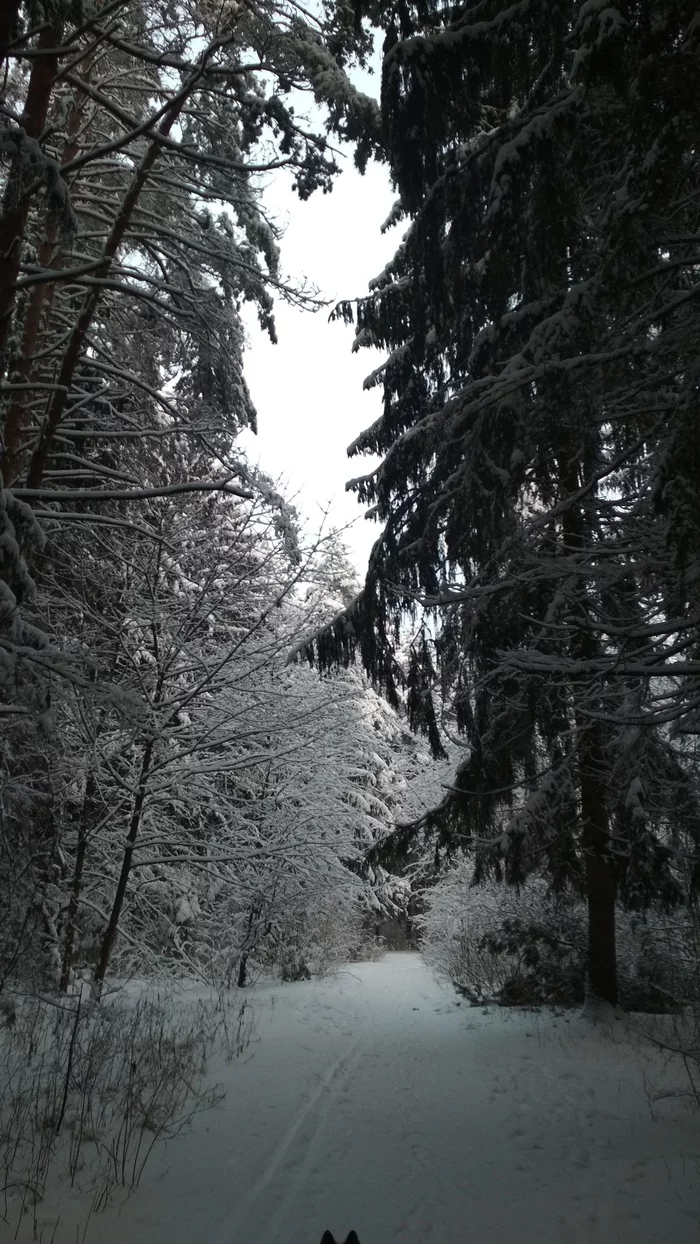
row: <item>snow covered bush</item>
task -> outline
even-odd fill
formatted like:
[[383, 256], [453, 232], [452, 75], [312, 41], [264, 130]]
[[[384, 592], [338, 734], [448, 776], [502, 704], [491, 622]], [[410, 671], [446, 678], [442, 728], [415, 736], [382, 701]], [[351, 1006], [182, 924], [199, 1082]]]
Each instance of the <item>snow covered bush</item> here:
[[491, 883], [473, 887], [473, 863], [462, 859], [426, 896], [427, 909], [421, 920], [423, 952], [430, 963], [474, 1001], [530, 1002], [537, 1001], [570, 1002], [582, 996], [585, 947], [585, 926], [570, 905], [548, 903], [544, 881], [533, 881], [518, 890]]
[[[421, 921], [423, 952], [429, 963], [474, 1002], [496, 1001], [502, 1004], [578, 1004], [584, 1000], [586, 953], [586, 910], [582, 901], [569, 893], [553, 894], [544, 879], [532, 876], [518, 889], [489, 881], [475, 886], [473, 863], [461, 859], [426, 894], [426, 911]], [[618, 970], [621, 1004], [627, 1011], [678, 1012], [688, 1008], [700, 1011], [698, 989], [698, 944], [691, 912], [685, 909], [675, 912], [618, 913]]]
[[346, 890], [334, 895], [331, 890], [310, 911], [302, 904], [285, 915], [282, 935], [272, 947], [268, 962], [271, 969], [280, 975], [282, 981], [293, 981], [326, 974], [341, 964], [367, 957], [370, 950], [363, 920], [363, 911], [356, 894], [349, 894]]

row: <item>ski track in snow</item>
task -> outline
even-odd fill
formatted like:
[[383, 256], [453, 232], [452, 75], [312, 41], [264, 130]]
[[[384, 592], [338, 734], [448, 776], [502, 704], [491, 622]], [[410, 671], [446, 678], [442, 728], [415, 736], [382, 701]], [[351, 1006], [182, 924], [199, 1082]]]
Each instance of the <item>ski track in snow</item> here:
[[[259, 1244], [268, 1244], [282, 1228], [290, 1206], [297, 1192], [308, 1174], [317, 1143], [327, 1122], [331, 1107], [338, 1095], [342, 1075], [356, 1050], [358, 1042], [354, 1043], [328, 1071], [282, 1139], [270, 1160], [241, 1204], [223, 1224], [216, 1237], [216, 1244], [230, 1244], [244, 1233], [246, 1221], [298, 1138], [305, 1147], [304, 1159], [295, 1167], [299, 1154], [293, 1155], [288, 1165], [288, 1186], [281, 1205], [275, 1214], [269, 1231], [259, 1240]], [[316, 1114], [310, 1136], [299, 1135], [309, 1116]]]
[[[212, 1070], [228, 1091], [224, 1105], [198, 1118], [191, 1133], [153, 1156], [138, 1192], [126, 1204], [92, 1220], [85, 1244], [318, 1244], [326, 1226], [341, 1240], [354, 1227], [362, 1244], [695, 1244], [700, 1240], [700, 1118], [675, 1097], [653, 1103], [653, 1092], [684, 1085], [661, 1057], [620, 1033], [610, 1035], [575, 1018], [470, 1008], [433, 977], [416, 954], [390, 954], [379, 962], [354, 965], [332, 979], [253, 989], [247, 995], [257, 1015], [257, 1040], [242, 1058]], [[75, 1244], [78, 1207], [65, 1195], [55, 1244]]]

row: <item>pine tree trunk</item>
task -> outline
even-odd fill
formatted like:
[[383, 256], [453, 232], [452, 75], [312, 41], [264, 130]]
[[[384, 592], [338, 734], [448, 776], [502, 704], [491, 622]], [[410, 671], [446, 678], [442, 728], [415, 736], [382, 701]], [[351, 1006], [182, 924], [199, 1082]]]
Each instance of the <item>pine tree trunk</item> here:
[[588, 914], [588, 941], [586, 999], [586, 1009], [593, 1009], [601, 1002], [615, 1006], [618, 1000], [617, 987], [615, 918], [617, 880], [615, 864], [610, 851], [609, 825], [599, 727], [588, 725], [579, 738], [580, 787], [582, 822], [581, 846], [584, 856], [584, 869]]
[[8, 50], [17, 36], [19, 9], [19, 0], [3, 0], [3, 4], [0, 10], [0, 65], [5, 58]]
[[[578, 738], [578, 759], [582, 825], [580, 845], [584, 858], [584, 873], [588, 915], [586, 993], [586, 1010], [593, 1014], [601, 1004], [617, 1005], [616, 934], [616, 867], [611, 851], [606, 785], [607, 773], [600, 725], [584, 713], [573, 709]], [[563, 544], [570, 552], [587, 548], [586, 515], [581, 506], [575, 502], [565, 508], [562, 518]], [[562, 497], [575, 497], [584, 474], [580, 465], [581, 451], [572, 443], [558, 459]], [[598, 639], [585, 625], [571, 640], [571, 656], [581, 663], [592, 662], [597, 654]], [[590, 704], [591, 684], [574, 681], [572, 688], [575, 705]], [[589, 611], [585, 588], [579, 602], [580, 616], [587, 618]]]
[[[4, 453], [2, 461], [2, 480], [5, 487], [11, 487], [20, 473], [22, 464], [22, 443], [30, 421], [30, 394], [28, 390], [16, 390], [7, 412], [4, 425]], [[29, 383], [33, 360], [42, 319], [49, 309], [54, 290], [54, 283], [47, 282], [34, 288], [24, 319], [21, 354], [13, 368], [13, 384]], [[46, 238], [39, 249], [38, 264], [47, 268], [54, 260], [55, 243], [57, 232], [56, 226], [52, 223]]]
[[102, 941], [99, 960], [93, 977], [93, 988], [96, 995], [100, 996], [116, 936], [132, 865], [134, 848], [138, 834], [146, 795], [147, 784], [154, 747], [154, 739], [150, 738], [145, 746], [140, 775], [124, 852], [120, 874], [107, 927]]
[[[19, 275], [22, 247], [32, 195], [21, 184], [20, 161], [19, 157], [12, 162], [9, 170], [0, 220], [0, 376], [4, 374], [7, 364], [5, 354], [12, 318], [15, 296], [15, 284]], [[37, 55], [33, 60], [21, 125], [28, 138], [38, 141], [45, 127], [51, 95], [58, 65], [56, 50], [62, 36], [62, 26], [47, 26], [40, 35], [37, 46]]]
[[[46, 325], [51, 309], [56, 288], [55, 280], [34, 285], [24, 318], [20, 356], [13, 362], [13, 384], [28, 384], [32, 376], [42, 325]], [[23, 441], [31, 419], [30, 389], [16, 389], [6, 413], [4, 427], [4, 454], [2, 462], [2, 479], [5, 487], [10, 487], [22, 472]], [[63, 253], [58, 244], [58, 222], [49, 216], [46, 221], [46, 232], [38, 253], [38, 268], [58, 270], [63, 262]], [[69, 163], [78, 152], [77, 136], [84, 113], [85, 100], [77, 99], [72, 106], [66, 128], [68, 137], [61, 155], [61, 164]]]

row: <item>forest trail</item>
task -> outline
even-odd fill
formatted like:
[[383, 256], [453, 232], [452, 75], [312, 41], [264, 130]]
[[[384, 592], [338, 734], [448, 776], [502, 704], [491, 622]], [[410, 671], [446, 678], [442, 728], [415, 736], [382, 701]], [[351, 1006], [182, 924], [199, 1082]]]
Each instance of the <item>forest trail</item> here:
[[389, 954], [378, 962], [353, 965], [329, 980], [253, 989], [257, 1037], [244, 1057], [215, 1071], [228, 1090], [223, 1106], [199, 1118], [192, 1132], [152, 1159], [138, 1192], [121, 1210], [94, 1219], [87, 1237], [108, 1244], [317, 1244], [327, 1226], [341, 1239], [354, 1227], [362, 1244], [676, 1244], [696, 1244], [700, 1236], [700, 1120], [673, 1097], [653, 1102], [653, 1094], [673, 1085], [672, 1073], [656, 1055], [572, 1018], [472, 1009], [434, 979], [417, 954]]

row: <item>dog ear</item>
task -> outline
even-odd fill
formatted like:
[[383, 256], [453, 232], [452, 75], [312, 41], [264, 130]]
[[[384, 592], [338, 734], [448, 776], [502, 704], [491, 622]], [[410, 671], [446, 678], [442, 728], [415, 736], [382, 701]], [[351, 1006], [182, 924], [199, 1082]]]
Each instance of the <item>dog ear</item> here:
[[348, 1235], [346, 1239], [345, 1244], [360, 1244], [359, 1240], [355, 1231], [353, 1229]]
[[[326, 1230], [321, 1240], [321, 1244], [337, 1244], [333, 1236], [330, 1231]], [[354, 1244], [351, 1240], [349, 1244]]]

